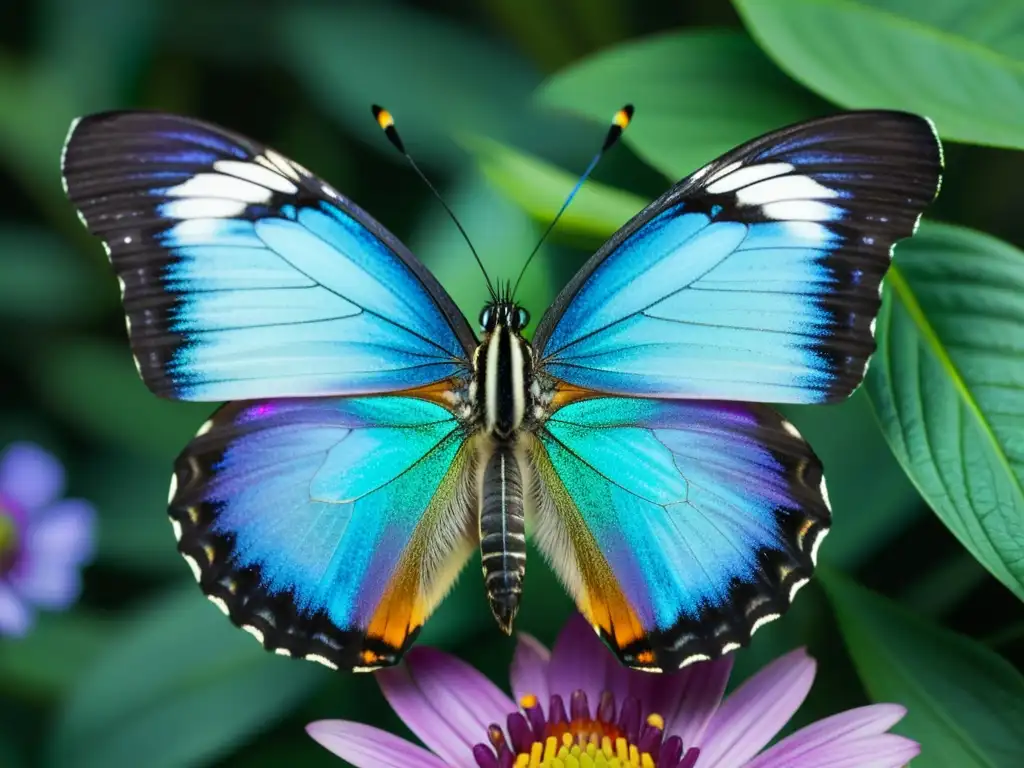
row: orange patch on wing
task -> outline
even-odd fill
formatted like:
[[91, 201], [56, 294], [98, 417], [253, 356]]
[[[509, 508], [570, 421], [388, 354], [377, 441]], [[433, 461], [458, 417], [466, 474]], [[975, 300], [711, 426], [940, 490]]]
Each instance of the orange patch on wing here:
[[451, 410], [453, 403], [453, 395], [459, 385], [455, 379], [449, 378], [421, 387], [400, 391], [393, 394], [423, 399]]
[[580, 388], [562, 381], [558, 381], [551, 402], [551, 411], [553, 412], [563, 407], [575, 402], [602, 396], [602, 393], [586, 388]]
[[408, 637], [425, 623], [426, 615], [424, 603], [420, 595], [419, 580], [414, 569], [408, 567], [403, 561], [392, 578], [367, 628], [367, 635], [384, 643], [398, 652], [402, 649]]
[[[550, 495], [563, 525], [571, 540], [576, 568], [579, 574], [582, 590], [578, 597], [578, 608], [591, 625], [601, 629], [609, 641], [621, 649], [642, 638], [647, 634], [636, 611], [631, 606], [609, 564], [562, 482], [555, 472], [544, 450], [538, 441], [535, 448], [535, 464]], [[579, 394], [578, 399], [601, 396], [591, 390], [567, 387]]]
[[638, 616], [623, 593], [607, 562], [595, 549], [594, 553], [587, 557], [589, 563], [580, 562], [580, 568], [584, 578], [585, 593], [582, 597], [580, 608], [585, 617], [604, 632], [608, 639], [621, 649], [643, 638], [646, 634]]
[[[401, 651], [408, 638], [422, 626], [466, 562], [473, 548], [470, 542], [463, 540], [449, 543], [452, 548], [443, 566], [435, 568], [423, 583], [424, 566], [429, 550], [437, 545], [437, 530], [444, 507], [452, 497], [467, 460], [468, 446], [463, 444], [441, 482], [421, 521], [399, 561], [367, 628], [366, 635], [382, 641], [397, 652]], [[452, 383], [448, 380], [416, 390], [405, 391], [406, 396], [431, 391], [450, 392]]]

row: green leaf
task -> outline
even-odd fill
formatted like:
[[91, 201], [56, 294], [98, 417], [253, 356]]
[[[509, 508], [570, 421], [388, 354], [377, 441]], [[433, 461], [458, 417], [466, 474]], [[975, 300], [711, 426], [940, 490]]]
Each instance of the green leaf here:
[[[568, 190], [576, 183], [577, 177], [562, 169], [536, 157], [519, 151], [499, 142], [474, 136], [463, 138], [462, 143], [474, 154], [481, 171], [488, 181], [535, 219], [548, 223], [562, 205]], [[562, 234], [569, 232], [592, 237], [608, 237], [647, 204], [644, 199], [630, 193], [589, 180], [581, 189], [560, 220], [556, 232]]]
[[637, 114], [623, 137], [641, 157], [675, 181], [740, 144], [769, 131], [825, 112], [828, 106], [789, 79], [741, 31], [700, 29], [674, 32], [614, 46], [585, 59], [556, 74], [540, 90], [542, 102], [606, 123], [625, 103], [634, 103]]
[[1024, 253], [992, 237], [968, 229], [925, 222], [916, 237], [898, 246], [895, 262], [885, 279], [884, 301], [877, 328], [879, 348], [868, 371], [867, 388], [889, 444], [903, 468], [944, 523], [987, 569], [1020, 597], [1024, 598], [1024, 448], [1020, 438], [1024, 420], [1024, 271]]
[[940, 136], [957, 141], [1024, 149], [1024, 3], [999, 0], [755, 0], [733, 0], [752, 35], [786, 72], [816, 92], [846, 108], [894, 108], [925, 114], [936, 122]]
[[80, 610], [65, 613], [41, 613], [29, 635], [22, 639], [8, 639], [0, 647], [0, 681], [5, 692], [35, 699], [55, 698], [64, 694], [77, 680], [83, 669], [94, 660], [114, 635], [114, 626]]
[[979, 643], [926, 622], [904, 611], [900, 606], [830, 571], [821, 576], [832, 602], [845, 642], [864, 684], [874, 702], [896, 702], [908, 708], [907, 716], [893, 729], [921, 743], [922, 752], [913, 764], [922, 768], [1019, 768], [1024, 757], [1024, 677], [1009, 663]]
[[127, 341], [118, 344], [80, 338], [72, 343], [52, 345], [44, 350], [35, 365], [34, 373], [39, 392], [52, 408], [83, 429], [111, 443], [136, 451], [140, 450], [169, 463], [191, 438], [213, 409], [212, 404], [172, 402], [159, 399], [145, 387], [135, 370]]
[[71, 319], [82, 320], [91, 319], [117, 301], [117, 293], [111, 281], [102, 280], [88, 260], [68, 247], [65, 242], [44, 230], [26, 227], [8, 226], [0, 231], [0, 317], [20, 318], [38, 323], [47, 323]]
[[175, 768], [210, 764], [251, 735], [292, 710], [331, 677], [331, 673], [312, 663], [274, 657], [232, 624], [202, 596], [195, 584], [186, 589], [173, 591], [122, 624], [118, 634], [97, 661], [85, 671], [67, 699], [50, 736], [47, 765], [63, 768], [133, 768], [142, 762], [149, 768]]

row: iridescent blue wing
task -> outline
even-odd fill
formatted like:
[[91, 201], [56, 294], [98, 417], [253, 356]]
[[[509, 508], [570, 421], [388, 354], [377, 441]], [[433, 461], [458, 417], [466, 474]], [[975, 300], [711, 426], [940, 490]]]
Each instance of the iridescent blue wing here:
[[384, 396], [380, 397], [264, 400], [223, 406], [176, 461], [169, 512], [180, 546], [204, 592], [238, 625], [256, 637], [269, 651], [314, 660], [334, 668], [363, 670], [395, 663], [440, 600], [475, 545], [475, 520], [464, 435], [448, 408], [418, 397]]
[[820, 462], [793, 427], [768, 406], [715, 401], [683, 401], [610, 397], [575, 400], [554, 413], [532, 443], [531, 459], [539, 481], [535, 530], [539, 543], [585, 615], [625, 663], [635, 667], [670, 670], [698, 660], [717, 657], [747, 643], [755, 629], [783, 613], [814, 568], [816, 551], [828, 529], [830, 516]]
[[914, 232], [921, 213], [938, 191], [942, 149], [928, 120], [905, 113], [872, 111], [846, 113], [785, 128], [750, 142], [695, 172], [637, 215], [593, 256], [564, 290], [542, 320], [534, 338], [536, 356], [547, 373], [574, 386], [624, 395], [798, 403], [832, 402], [845, 398], [859, 385], [875, 345], [873, 333], [881, 280], [890, 262], [893, 244]]
[[206, 123], [161, 113], [125, 112], [89, 116], [72, 125], [63, 157], [64, 188], [90, 231], [102, 239], [120, 281], [133, 351], [143, 380], [157, 394], [180, 399], [212, 401], [266, 397], [382, 393], [417, 387], [454, 375], [475, 347], [474, 333], [443, 289], [415, 257], [369, 215], [296, 163], [259, 144]]

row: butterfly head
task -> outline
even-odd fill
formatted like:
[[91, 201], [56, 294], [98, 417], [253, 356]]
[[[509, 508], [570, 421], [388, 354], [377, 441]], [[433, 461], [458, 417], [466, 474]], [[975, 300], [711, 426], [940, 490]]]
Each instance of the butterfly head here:
[[479, 319], [481, 330], [486, 333], [492, 333], [499, 325], [518, 333], [525, 329], [531, 319], [527, 310], [513, 301], [500, 299], [488, 303], [481, 312]]

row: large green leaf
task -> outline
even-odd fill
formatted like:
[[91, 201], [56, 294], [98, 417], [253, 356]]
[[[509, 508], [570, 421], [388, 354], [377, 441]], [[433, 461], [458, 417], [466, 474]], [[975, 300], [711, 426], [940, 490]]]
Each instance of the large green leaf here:
[[874, 701], [901, 703], [909, 712], [894, 730], [918, 741], [923, 748], [920, 757], [914, 760], [914, 768], [1019, 768], [1024, 761], [1024, 677], [1009, 663], [979, 643], [930, 624], [904, 611], [899, 605], [869, 591], [834, 572], [821, 574], [834, 607], [840, 628], [862, 681]]
[[82, 676], [68, 697], [50, 737], [47, 765], [57, 768], [131, 768], [143, 764], [150, 768], [174, 768], [209, 764], [247, 737], [290, 711], [330, 678], [331, 673], [312, 663], [274, 657], [234, 626], [200, 594], [194, 584], [168, 594], [139, 614], [125, 621], [105, 652]]
[[[548, 223], [561, 206], [567, 193], [576, 182], [576, 177], [564, 170], [541, 159], [492, 140], [474, 137], [463, 140], [464, 145], [472, 151], [482, 172], [488, 181], [534, 218]], [[556, 233], [573, 233], [593, 238], [607, 237], [643, 208], [647, 201], [633, 194], [589, 180], [581, 189], [561, 218]]]
[[997, 0], [733, 0], [752, 35], [787, 73], [832, 101], [849, 108], [896, 108], [928, 115], [936, 122], [940, 135], [953, 140], [1024, 149], [1024, 2]]
[[670, 33], [617, 45], [574, 64], [547, 81], [540, 92], [542, 102], [605, 122], [624, 104], [633, 103], [638, 111], [624, 138], [641, 157], [675, 181], [736, 146], [765, 132], [823, 113], [828, 106], [784, 75], [742, 31], [697, 29]]
[[1024, 423], [1024, 253], [992, 237], [967, 229], [925, 222], [916, 237], [900, 245], [884, 286], [885, 299], [876, 330], [880, 348], [870, 367], [866, 384], [885, 434], [899, 462], [934, 510], [961, 542], [1004, 584], [1024, 598]]

